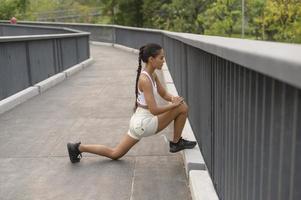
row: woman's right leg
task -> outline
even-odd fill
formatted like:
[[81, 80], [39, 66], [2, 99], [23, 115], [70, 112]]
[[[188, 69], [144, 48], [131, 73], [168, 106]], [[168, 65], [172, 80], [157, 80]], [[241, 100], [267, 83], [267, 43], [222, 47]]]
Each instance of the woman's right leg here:
[[79, 147], [79, 151], [82, 152], [84, 152], [96, 154], [102, 156], [103, 156], [116, 160], [120, 158], [128, 152], [139, 140], [137, 140], [131, 137], [127, 134], [125, 134], [125, 135], [121, 141], [115, 148], [111, 148], [103, 145], [82, 145], [82, 143]]

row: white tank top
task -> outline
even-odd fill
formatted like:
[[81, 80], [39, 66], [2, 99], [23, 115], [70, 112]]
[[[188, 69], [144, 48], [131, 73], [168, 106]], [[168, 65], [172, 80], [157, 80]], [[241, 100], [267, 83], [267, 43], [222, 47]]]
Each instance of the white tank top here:
[[[139, 104], [143, 106], [147, 106], [147, 104], [145, 100], [144, 93], [141, 91], [140, 90], [138, 85], [138, 94], [137, 101]], [[156, 102], [156, 97], [158, 94], [157, 90], [157, 86], [155, 82], [154, 82], [150, 76], [146, 71], [142, 71], [141, 74], [143, 74], [147, 75], [147, 76], [150, 80], [152, 84], [153, 88], [153, 92], [155, 100]]]

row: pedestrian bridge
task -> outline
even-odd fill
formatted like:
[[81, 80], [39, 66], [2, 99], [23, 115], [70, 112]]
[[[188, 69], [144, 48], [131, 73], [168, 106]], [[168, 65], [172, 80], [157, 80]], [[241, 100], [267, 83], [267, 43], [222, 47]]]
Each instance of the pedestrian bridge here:
[[[86, 143], [100, 143], [114, 146], [127, 129], [134, 99], [134, 84], [138, 55], [108, 46], [98, 44], [109, 43], [116, 47], [124, 46], [136, 49], [148, 42], [159, 43], [164, 47], [168, 68], [173, 79], [165, 81], [168, 89], [169, 83], [174, 83], [179, 94], [185, 98], [190, 108], [189, 121], [200, 148], [215, 189], [220, 199], [230, 200], [251, 199], [287, 199], [296, 200], [301, 198], [300, 190], [301, 176], [298, 170], [301, 166], [301, 160], [298, 154], [301, 150], [300, 126], [301, 122], [301, 70], [300, 45], [286, 44], [216, 37], [119, 26], [80, 24], [23, 23], [31, 26], [17, 25], [0, 25], [0, 68], [1, 96], [2, 102], [12, 95], [37, 84], [39, 96], [31, 99], [0, 116], [1, 180], [1, 195], [11, 199], [50, 199], [54, 198], [73, 199], [69, 194], [90, 199], [190, 199], [190, 194], [181, 156], [168, 153], [165, 136], [170, 134], [172, 129], [167, 129], [164, 134], [143, 140], [121, 161], [113, 162], [103, 158], [88, 156], [78, 165], [72, 165], [66, 161], [65, 144], [69, 141], [81, 140]], [[46, 91], [42, 80], [58, 75], [72, 66], [89, 59], [90, 55], [94, 58], [94, 63], [73, 76], [67, 75], [71, 71], [66, 71], [67, 80]], [[10, 38], [6, 33], [17, 34], [21, 29], [26, 36]], [[45, 32], [45, 26], [68, 27], [68, 29], [50, 28]], [[89, 49], [86, 44], [89, 40], [94, 42]], [[192, 162], [189, 169], [194, 171], [194, 166]], [[59, 31], [59, 34], [49, 33]]]

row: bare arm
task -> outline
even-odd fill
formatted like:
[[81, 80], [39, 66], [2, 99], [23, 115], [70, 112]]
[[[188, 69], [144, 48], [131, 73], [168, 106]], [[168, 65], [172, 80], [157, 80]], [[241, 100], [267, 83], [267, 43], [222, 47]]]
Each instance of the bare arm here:
[[173, 100], [174, 96], [168, 93], [164, 87], [162, 85], [160, 81], [157, 76], [156, 74], [155, 79], [157, 85], [157, 89], [160, 96], [164, 99], [169, 102], [173, 102]]
[[179, 100], [174, 102], [171, 104], [160, 106], [158, 106], [154, 98], [153, 91], [152, 83], [151, 82], [147, 77], [143, 76], [141, 76], [139, 82], [140, 89], [143, 91], [146, 102], [150, 111], [153, 115], [158, 115], [165, 112], [170, 110], [180, 105], [183, 101], [182, 99], [181, 102], [179, 98]]

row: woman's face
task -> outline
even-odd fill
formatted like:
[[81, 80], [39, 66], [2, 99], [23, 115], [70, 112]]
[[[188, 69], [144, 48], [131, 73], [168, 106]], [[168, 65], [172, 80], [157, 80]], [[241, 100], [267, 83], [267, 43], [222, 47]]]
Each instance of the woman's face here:
[[163, 49], [161, 49], [159, 54], [155, 57], [151, 57], [151, 62], [152, 66], [156, 69], [161, 70], [163, 65], [165, 61], [165, 57]]

